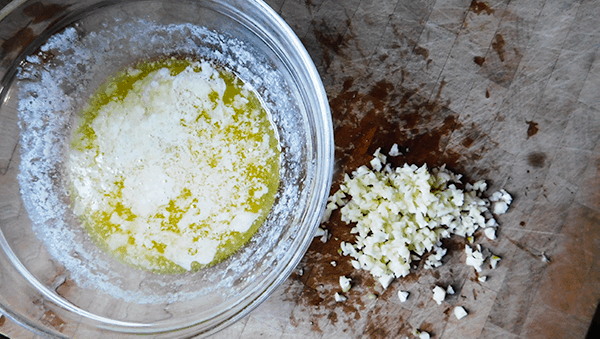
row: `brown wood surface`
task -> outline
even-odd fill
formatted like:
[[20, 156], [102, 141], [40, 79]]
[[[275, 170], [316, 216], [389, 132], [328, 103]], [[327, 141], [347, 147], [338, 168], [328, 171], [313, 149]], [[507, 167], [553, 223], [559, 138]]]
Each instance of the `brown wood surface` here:
[[[395, 142], [409, 151], [393, 160], [396, 166], [405, 162], [433, 166], [445, 164], [471, 181], [486, 179], [493, 191], [504, 187], [515, 199], [508, 213], [499, 218], [498, 240], [492, 241], [479, 234], [477, 242], [503, 258], [495, 270], [484, 269], [489, 280], [480, 284], [472, 267], [464, 266], [464, 239], [454, 238], [446, 243], [449, 250], [442, 267], [430, 271], [421, 267], [384, 290], [366, 273], [352, 269], [348, 259], [337, 253], [341, 241], [350, 240], [349, 227], [340, 221], [337, 212], [325, 226], [334, 236], [325, 244], [316, 238], [295, 273], [263, 305], [213, 338], [411, 338], [413, 328], [426, 330], [435, 338], [584, 338], [600, 298], [600, 34], [600, 6], [593, 0], [270, 0], [266, 1], [289, 23], [306, 47], [321, 74], [330, 101], [335, 131], [336, 157], [333, 189], [337, 188], [344, 173], [368, 163], [377, 147], [387, 152]], [[341, 274], [354, 279], [346, 302], [336, 304], [333, 293], [341, 291], [337, 280]], [[431, 287], [451, 284], [456, 292], [438, 306], [431, 298]], [[0, 320], [0, 332], [15, 338], [36, 338], [7, 320]], [[451, 311], [456, 304], [464, 307], [470, 314], [459, 322]], [[397, 297], [398, 289], [411, 292], [408, 302], [401, 303]], [[544, 263], [542, 253], [551, 260]]]

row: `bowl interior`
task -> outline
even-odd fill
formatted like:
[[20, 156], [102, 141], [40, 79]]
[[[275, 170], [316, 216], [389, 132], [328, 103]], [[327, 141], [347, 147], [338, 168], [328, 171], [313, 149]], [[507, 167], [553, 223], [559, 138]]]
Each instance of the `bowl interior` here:
[[[0, 215], [0, 244], [4, 251], [0, 264], [9, 273], [1, 277], [13, 290], [2, 288], [1, 310], [26, 325], [40, 331], [70, 333], [75, 323], [92, 330], [97, 328], [124, 333], [160, 333], [177, 330], [179, 335], [213, 332], [238, 319], [267, 297], [273, 289], [287, 277], [304, 253], [319, 219], [330, 186], [333, 144], [329, 112], [321, 83], [305, 51], [288, 27], [263, 3], [256, 1], [85, 1], [66, 5], [64, 15], [43, 30], [12, 61], [5, 58], [6, 71], [3, 81], [3, 103], [0, 107], [0, 128], [8, 132], [0, 144], [0, 206], [5, 212]], [[177, 275], [161, 275], [132, 268], [112, 258], [93, 243], [69, 207], [64, 166], [75, 118], [96, 88], [110, 75], [137, 61], [166, 55], [194, 56], [223, 66], [234, 72], [256, 91], [270, 114], [281, 148], [280, 186], [275, 203], [265, 223], [246, 246], [225, 261], [197, 272]], [[53, 323], [38, 320], [49, 311], [61, 321]]]

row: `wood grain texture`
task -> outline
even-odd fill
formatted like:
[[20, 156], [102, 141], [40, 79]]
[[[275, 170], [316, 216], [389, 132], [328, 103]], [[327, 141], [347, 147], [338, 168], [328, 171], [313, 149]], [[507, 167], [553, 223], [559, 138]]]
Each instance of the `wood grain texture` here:
[[[493, 190], [504, 188], [515, 197], [509, 212], [499, 218], [498, 240], [490, 241], [479, 235], [481, 245], [503, 258], [496, 270], [483, 270], [489, 281], [479, 283], [472, 268], [464, 265], [464, 239], [451, 239], [444, 266], [430, 271], [418, 266], [414, 272], [383, 290], [367, 273], [353, 270], [347, 258], [336, 254], [341, 240], [350, 240], [349, 227], [341, 222], [337, 213], [326, 226], [333, 236], [325, 245], [316, 238], [296, 271], [271, 297], [249, 315], [212, 338], [410, 338], [414, 328], [426, 330], [435, 338], [584, 338], [600, 298], [600, 76], [600, 8], [594, 0], [345, 0], [267, 0], [299, 36], [321, 74], [332, 108], [336, 147], [336, 158], [333, 190], [337, 188], [344, 174], [368, 162], [377, 147], [387, 152], [395, 142], [409, 151], [393, 161], [398, 165], [405, 162], [438, 166], [445, 164], [470, 180], [486, 179]], [[336, 303], [332, 295], [341, 290], [336, 279], [343, 274], [354, 280], [346, 302]], [[456, 293], [438, 306], [431, 298], [431, 287], [452, 285]], [[6, 320], [0, 323], [0, 332], [15, 338], [38, 338]], [[461, 305], [470, 313], [459, 322], [451, 312], [454, 306]], [[399, 289], [411, 292], [408, 301], [402, 304], [396, 296]], [[551, 260], [543, 263], [542, 254]]]

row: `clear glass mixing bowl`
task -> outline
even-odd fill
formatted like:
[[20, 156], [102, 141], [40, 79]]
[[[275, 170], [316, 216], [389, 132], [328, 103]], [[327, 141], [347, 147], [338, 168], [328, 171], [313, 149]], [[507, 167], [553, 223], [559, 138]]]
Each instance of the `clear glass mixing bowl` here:
[[[214, 333], [247, 314], [270, 295], [288, 276], [304, 254], [319, 223], [331, 182], [334, 143], [329, 106], [320, 78], [309, 56], [293, 32], [275, 12], [260, 0], [193, 1], [189, 0], [107, 1], [85, 0], [81, 1], [56, 1], [51, 6], [37, 1], [14, 1], [0, 11], [0, 87], [0, 312], [38, 334], [60, 337], [124, 336], [143, 334], [172, 338]], [[111, 74], [137, 60], [166, 55], [191, 55], [213, 60], [234, 71], [257, 91], [271, 115], [282, 150], [279, 192], [268, 219], [246, 246], [224, 262], [198, 272], [176, 275], [161, 275], [134, 269], [117, 261], [96, 247], [71, 211], [64, 185], [63, 165], [72, 118], [83, 108], [89, 95]]]

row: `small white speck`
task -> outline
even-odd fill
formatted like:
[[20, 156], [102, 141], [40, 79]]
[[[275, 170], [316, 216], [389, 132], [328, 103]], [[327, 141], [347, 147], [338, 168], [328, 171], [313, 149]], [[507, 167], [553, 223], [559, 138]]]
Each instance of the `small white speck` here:
[[463, 318], [468, 314], [464, 308], [460, 306], [458, 306], [454, 308], [454, 313], [457, 319], [459, 320]]
[[400, 300], [402, 303], [406, 302], [407, 299], [409, 295], [409, 292], [405, 291], [398, 291], [398, 296]]

